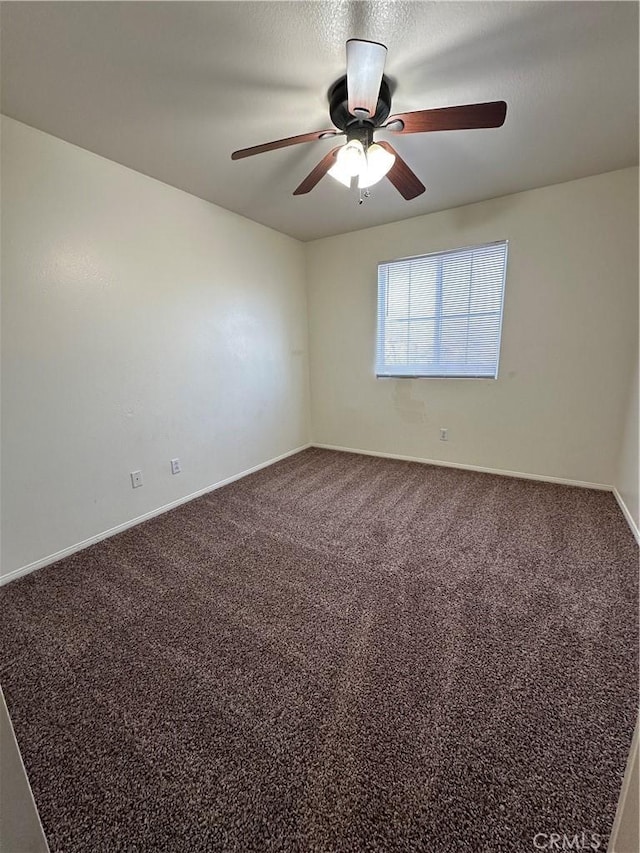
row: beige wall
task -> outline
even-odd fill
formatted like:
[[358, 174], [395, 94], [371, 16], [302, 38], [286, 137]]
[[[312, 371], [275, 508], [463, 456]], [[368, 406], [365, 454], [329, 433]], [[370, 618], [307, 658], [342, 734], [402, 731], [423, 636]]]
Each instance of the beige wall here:
[[[2, 119], [2, 509], [3, 515], [2, 574], [11, 572], [308, 442], [307, 322], [303, 246], [299, 242], [10, 119]], [[145, 486], [132, 490], [128, 472], [141, 468]], [[169, 459], [180, 457], [184, 472], [171, 476]]]
[[[638, 169], [631, 168], [313, 242], [307, 245], [313, 440], [320, 443], [607, 485], [614, 480], [628, 393], [629, 372], [637, 335], [638, 263]], [[502, 239], [510, 240], [499, 380], [463, 379], [375, 380], [374, 371], [376, 312], [376, 266], [379, 261]], [[439, 427], [448, 428], [449, 442], [439, 442]]]

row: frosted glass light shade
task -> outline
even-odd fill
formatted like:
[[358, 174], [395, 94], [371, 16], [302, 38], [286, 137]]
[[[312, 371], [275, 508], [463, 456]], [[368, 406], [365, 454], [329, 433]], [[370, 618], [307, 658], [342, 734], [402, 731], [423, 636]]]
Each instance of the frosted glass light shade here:
[[366, 167], [366, 158], [363, 146], [359, 140], [351, 140], [339, 150], [336, 158], [336, 162], [328, 172], [334, 178], [348, 187], [350, 187], [352, 178], [361, 174]]
[[351, 184], [352, 176], [343, 169], [337, 162], [332, 168], [328, 170], [328, 174], [348, 188], [350, 188]]
[[376, 112], [387, 52], [387, 48], [383, 44], [357, 39], [349, 39], [347, 43], [347, 75], [348, 109], [351, 115], [361, 117], [373, 117]]
[[359, 140], [351, 140], [338, 151], [335, 164], [327, 171], [331, 176], [349, 188], [353, 177], [358, 177], [358, 187], [362, 189], [367, 188], [377, 183], [389, 172], [395, 161], [395, 156], [379, 145], [375, 143], [369, 146], [365, 154], [363, 146]]
[[374, 142], [368, 149], [366, 155], [366, 165], [364, 170], [360, 171], [359, 177], [358, 188], [363, 189], [372, 186], [378, 182], [389, 172], [395, 161], [395, 156]]

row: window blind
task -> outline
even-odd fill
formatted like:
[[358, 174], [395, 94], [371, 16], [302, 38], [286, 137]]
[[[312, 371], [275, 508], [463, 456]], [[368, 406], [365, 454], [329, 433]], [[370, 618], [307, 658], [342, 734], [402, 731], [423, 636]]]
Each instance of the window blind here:
[[378, 267], [378, 318], [376, 375], [382, 377], [472, 377], [497, 378], [507, 255], [507, 241], [381, 263]]

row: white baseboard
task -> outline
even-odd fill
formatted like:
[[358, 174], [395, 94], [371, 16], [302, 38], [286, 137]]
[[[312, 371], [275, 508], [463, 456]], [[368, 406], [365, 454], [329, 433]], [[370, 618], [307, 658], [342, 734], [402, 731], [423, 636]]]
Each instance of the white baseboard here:
[[0, 577], [0, 586], [38, 569], [58, 561], [90, 546], [199, 497], [249, 475], [309, 448], [312, 444], [306, 444], [215, 483], [186, 496], [171, 502], [84, 540], [8, 573]]
[[547, 482], [592, 489], [612, 491], [613, 487], [609, 485], [529, 473], [490, 468], [468, 464], [431, 459], [405, 455], [337, 446], [312, 442], [311, 446], [331, 450], [398, 460], [415, 462], [442, 467], [448, 467], [503, 476]]
[[615, 498], [638, 544], [640, 545], [640, 530], [636, 522], [617, 489], [614, 487], [612, 491]]

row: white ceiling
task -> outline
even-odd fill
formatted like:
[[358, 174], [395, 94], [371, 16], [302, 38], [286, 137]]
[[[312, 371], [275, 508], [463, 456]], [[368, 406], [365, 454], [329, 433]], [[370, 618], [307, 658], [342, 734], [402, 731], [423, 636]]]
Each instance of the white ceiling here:
[[[633, 2], [349, 2], [6, 2], [2, 4], [2, 110], [5, 114], [300, 239], [309, 240], [627, 166], [638, 163], [638, 5]], [[372, 197], [359, 207], [356, 194], [326, 176], [311, 194], [293, 198], [292, 191], [335, 142], [326, 140], [231, 162], [232, 150], [330, 126], [325, 91], [345, 70], [345, 41], [353, 36], [384, 42], [389, 48], [386, 71], [396, 82], [392, 112], [503, 99], [510, 105], [504, 128], [392, 137], [394, 145], [427, 186], [427, 193], [408, 203], [385, 181], [373, 188]]]

